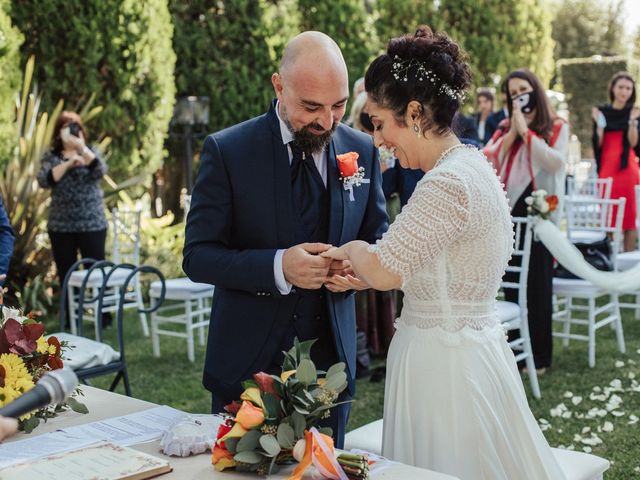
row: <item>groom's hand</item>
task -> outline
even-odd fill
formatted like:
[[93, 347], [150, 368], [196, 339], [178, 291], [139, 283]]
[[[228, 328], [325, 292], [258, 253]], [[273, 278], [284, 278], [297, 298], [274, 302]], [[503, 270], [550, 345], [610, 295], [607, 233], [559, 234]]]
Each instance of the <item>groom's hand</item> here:
[[332, 247], [331, 245], [320, 243], [304, 243], [289, 248], [284, 251], [282, 262], [284, 276], [287, 281], [297, 287], [307, 289], [318, 289], [323, 285], [327, 278], [332, 259], [321, 257], [319, 254]]

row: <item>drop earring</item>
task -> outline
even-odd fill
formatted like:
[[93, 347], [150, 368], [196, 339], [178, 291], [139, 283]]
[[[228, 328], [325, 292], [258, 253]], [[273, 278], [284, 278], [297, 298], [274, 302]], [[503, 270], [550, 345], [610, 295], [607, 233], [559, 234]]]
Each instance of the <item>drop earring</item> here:
[[420, 128], [415, 122], [413, 125], [413, 129], [416, 134], [417, 137], [421, 137], [421, 133], [422, 133]]

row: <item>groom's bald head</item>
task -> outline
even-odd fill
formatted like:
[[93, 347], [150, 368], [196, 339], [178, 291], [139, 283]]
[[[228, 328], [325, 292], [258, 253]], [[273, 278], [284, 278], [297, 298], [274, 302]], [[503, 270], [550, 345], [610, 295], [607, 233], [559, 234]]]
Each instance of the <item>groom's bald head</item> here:
[[300, 71], [307, 72], [311, 70], [322, 72], [329, 72], [335, 74], [346, 76], [348, 81], [346, 65], [340, 49], [336, 42], [327, 35], [321, 32], [313, 31], [308, 31], [299, 34], [290, 41], [286, 47], [283, 53], [280, 64], [280, 74], [284, 77], [290, 75], [294, 75]]
[[325, 143], [344, 115], [349, 93], [348, 77], [346, 65], [339, 47], [329, 36], [320, 32], [308, 31], [298, 35], [289, 42], [283, 53], [280, 65], [280, 72], [272, 75], [272, 83], [280, 104], [279, 111], [280, 115], [294, 133], [309, 140], [311, 147], [320, 146]]

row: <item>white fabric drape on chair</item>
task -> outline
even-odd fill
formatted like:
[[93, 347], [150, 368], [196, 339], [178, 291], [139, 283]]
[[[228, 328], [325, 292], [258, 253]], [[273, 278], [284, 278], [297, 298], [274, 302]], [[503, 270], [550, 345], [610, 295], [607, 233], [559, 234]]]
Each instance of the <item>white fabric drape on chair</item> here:
[[537, 239], [542, 242], [560, 264], [579, 278], [589, 281], [601, 288], [616, 292], [632, 292], [640, 289], [640, 264], [628, 270], [621, 272], [606, 272], [596, 269], [585, 260], [581, 253], [551, 221], [539, 219], [534, 222], [534, 231]]

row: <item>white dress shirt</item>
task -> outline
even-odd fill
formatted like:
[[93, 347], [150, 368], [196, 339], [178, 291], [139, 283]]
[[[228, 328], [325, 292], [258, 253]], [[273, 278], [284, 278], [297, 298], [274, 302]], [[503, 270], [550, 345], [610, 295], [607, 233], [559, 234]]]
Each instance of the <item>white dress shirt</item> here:
[[[292, 288], [292, 284], [286, 281], [283, 270], [282, 259], [285, 249], [278, 249], [274, 258], [274, 272], [275, 284], [281, 294], [286, 295], [290, 293]], [[291, 164], [293, 155], [289, 144], [293, 139], [293, 134], [279, 115], [279, 100], [275, 108], [279, 123], [283, 144], [287, 146], [287, 150], [289, 158], [289, 163]], [[327, 184], [327, 154], [324, 150], [312, 154], [316, 167], [326, 188]]]

